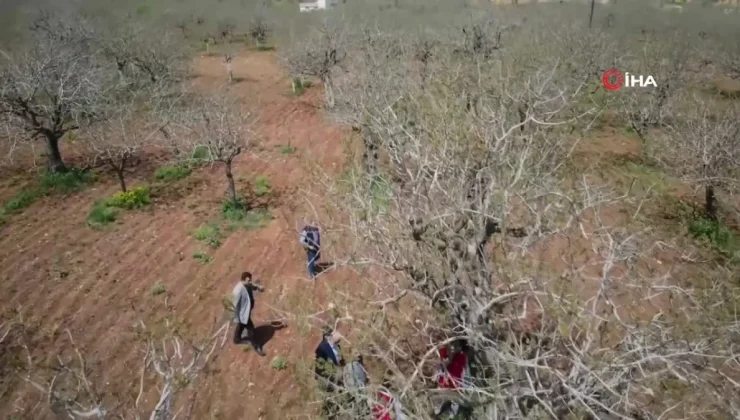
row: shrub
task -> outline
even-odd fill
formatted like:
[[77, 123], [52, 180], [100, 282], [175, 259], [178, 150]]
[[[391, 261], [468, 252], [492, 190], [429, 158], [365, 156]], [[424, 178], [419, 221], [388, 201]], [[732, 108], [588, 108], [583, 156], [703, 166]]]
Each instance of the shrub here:
[[196, 260], [200, 261], [201, 263], [206, 264], [212, 261], [213, 258], [209, 255], [205, 253], [198, 251], [193, 254], [193, 258]]
[[5, 213], [16, 213], [29, 206], [39, 198], [44, 195], [44, 190], [39, 188], [33, 188], [29, 189], [25, 189], [20, 191], [4, 205], [3, 209]]
[[691, 220], [689, 227], [689, 231], [695, 238], [705, 240], [716, 246], [719, 250], [730, 253], [734, 252], [737, 247], [737, 240], [729, 228], [721, 222], [710, 218], [706, 216], [702, 215]]
[[115, 221], [117, 217], [117, 210], [108, 206], [104, 201], [97, 201], [94, 205], [90, 212], [88, 216], [88, 225], [94, 228], [99, 228]]
[[271, 186], [270, 182], [269, 177], [264, 175], [259, 175], [255, 180], [254, 189], [254, 193], [259, 197], [265, 196], [265, 195], [269, 194], [271, 190]]
[[179, 165], [173, 165], [175, 166], [170, 166], [158, 168], [155, 173], [155, 177], [158, 181], [169, 182], [173, 182], [185, 178], [190, 175], [192, 171], [190, 167]]
[[290, 145], [285, 145], [281, 147], [281, 153], [287, 155], [289, 155], [295, 153], [296, 149], [296, 148]]
[[274, 218], [268, 209], [254, 209], [246, 212], [245, 216], [242, 221], [243, 225], [246, 229], [252, 229], [261, 228], [265, 226]]
[[283, 370], [287, 368], [287, 363], [285, 360], [278, 356], [273, 359], [271, 363], [271, 367], [275, 370], [279, 370], [277, 371]]
[[214, 249], [218, 248], [221, 244], [221, 234], [219, 226], [213, 223], [209, 223], [201, 225], [197, 230], [193, 232], [193, 236], [196, 240], [204, 242], [210, 247]]
[[158, 282], [153, 285], [150, 290], [152, 295], [155, 296], [161, 295], [166, 293], [166, 289], [162, 284]]
[[115, 194], [109, 199], [106, 201], [108, 206], [127, 209], [141, 208], [150, 204], [149, 187], [137, 187], [126, 192], [119, 192]]
[[210, 160], [210, 150], [205, 146], [196, 146], [191, 156], [191, 160], [197, 163], [201, 163]]
[[64, 194], [66, 194], [81, 190], [88, 184], [94, 181], [95, 176], [91, 174], [78, 169], [71, 169], [70, 171], [63, 173], [57, 173], [45, 172], [41, 174], [41, 184], [44, 189], [55, 190]]
[[244, 204], [245, 200], [243, 198], [239, 198], [237, 203], [235, 204], [232, 200], [228, 199], [223, 203], [222, 208], [222, 214], [224, 218], [228, 221], [233, 222], [238, 222], [244, 219], [246, 215], [246, 205]]

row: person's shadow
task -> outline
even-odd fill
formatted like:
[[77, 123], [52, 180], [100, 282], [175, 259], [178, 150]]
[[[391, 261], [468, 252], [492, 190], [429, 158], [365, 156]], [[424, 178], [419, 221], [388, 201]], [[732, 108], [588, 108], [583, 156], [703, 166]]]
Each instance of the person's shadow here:
[[272, 339], [276, 331], [280, 330], [287, 327], [287, 325], [280, 321], [274, 321], [267, 324], [255, 327], [254, 332], [254, 339], [257, 345], [263, 346]]
[[334, 267], [336, 265], [332, 262], [317, 262], [315, 265], [316, 274], [319, 274], [324, 272]]

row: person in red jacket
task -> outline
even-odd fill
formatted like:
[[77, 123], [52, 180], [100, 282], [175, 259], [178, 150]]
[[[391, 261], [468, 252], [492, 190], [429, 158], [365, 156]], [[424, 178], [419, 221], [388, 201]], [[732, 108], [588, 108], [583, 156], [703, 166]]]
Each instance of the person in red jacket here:
[[376, 393], [375, 398], [375, 402], [372, 407], [372, 420], [406, 420], [406, 417], [402, 410], [398, 399], [393, 396], [390, 391], [391, 385], [387, 375], [382, 384]]
[[[467, 344], [463, 340], [451, 343], [450, 347], [444, 347], [439, 350], [439, 356], [442, 361], [442, 365], [436, 377], [438, 387], [442, 389], [454, 391], [465, 388], [468, 380], [468, 357]], [[455, 416], [459, 409], [459, 404], [453, 401], [445, 400], [435, 407], [435, 414], [439, 415], [448, 408]]]

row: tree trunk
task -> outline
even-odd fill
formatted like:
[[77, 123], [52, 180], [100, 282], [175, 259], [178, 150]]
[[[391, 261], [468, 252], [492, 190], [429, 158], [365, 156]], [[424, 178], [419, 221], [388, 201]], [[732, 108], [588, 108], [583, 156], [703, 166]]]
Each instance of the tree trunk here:
[[122, 167], [114, 169], [118, 178], [121, 188], [122, 192], [127, 192], [127, 188], [124, 176], [124, 172], [123, 167]]
[[330, 109], [334, 107], [334, 96], [331, 78], [329, 77], [325, 77], [323, 81], [324, 85], [325, 94], [325, 98], [327, 103], [327, 107], [330, 108]]
[[705, 185], [705, 212], [708, 217], [713, 220], [717, 220], [717, 202], [713, 185]]
[[232, 160], [230, 159], [225, 162], [225, 166], [226, 174], [228, 181], [228, 194], [233, 203], [234, 207], [238, 208], [240, 205], [237, 198], [234, 178], [232, 172]]
[[595, 4], [595, 0], [591, 0], [590, 10], [589, 23], [589, 30], [592, 26], [592, 23], [593, 19]]
[[61, 156], [59, 148], [59, 143], [60, 137], [52, 134], [46, 134], [47, 146], [47, 150], [48, 168], [50, 172], [55, 173], [63, 173], [68, 171], [68, 170]]

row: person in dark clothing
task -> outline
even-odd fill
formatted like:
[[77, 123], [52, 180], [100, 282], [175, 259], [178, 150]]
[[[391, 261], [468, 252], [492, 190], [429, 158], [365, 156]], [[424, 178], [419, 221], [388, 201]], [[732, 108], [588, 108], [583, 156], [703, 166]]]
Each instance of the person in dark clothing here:
[[305, 250], [306, 250], [308, 263], [308, 269], [309, 275], [312, 280], [316, 278], [316, 266], [321, 257], [320, 254], [320, 233], [318, 228], [314, 226], [306, 225], [301, 232], [300, 241]]
[[329, 330], [325, 330], [321, 341], [317, 347], [315, 352], [316, 360], [315, 372], [319, 386], [324, 393], [324, 402], [323, 411], [325, 416], [330, 419], [335, 418], [339, 409], [337, 402], [338, 392], [341, 387], [341, 367], [343, 363], [338, 343], [340, 339], [339, 333]]
[[[262, 292], [265, 289], [260, 285], [252, 282], [252, 274], [244, 271], [241, 275], [241, 280], [235, 286], [233, 290], [234, 316], [234, 320], [237, 324], [236, 326], [233, 340], [235, 344], [239, 344], [250, 343], [258, 355], [266, 356], [260, 345], [255, 340], [255, 330], [254, 325], [251, 319], [251, 313], [255, 303], [253, 292], [255, 290]], [[249, 336], [245, 339], [241, 337], [245, 329]]]

